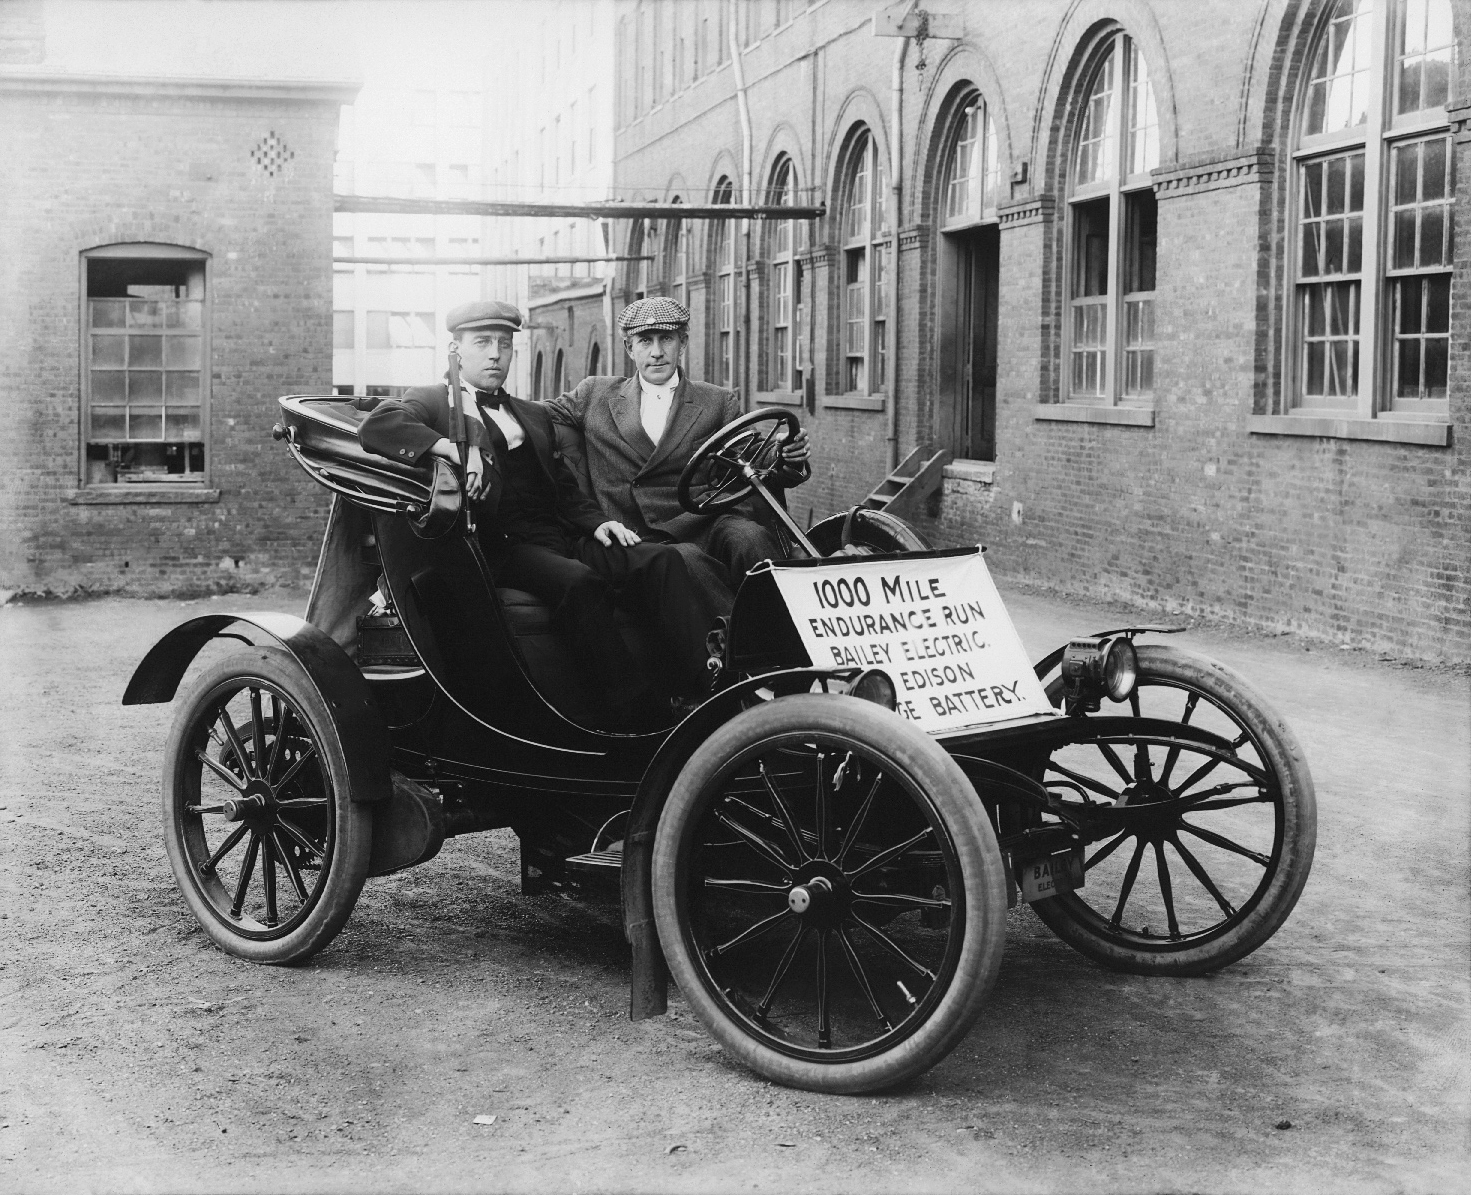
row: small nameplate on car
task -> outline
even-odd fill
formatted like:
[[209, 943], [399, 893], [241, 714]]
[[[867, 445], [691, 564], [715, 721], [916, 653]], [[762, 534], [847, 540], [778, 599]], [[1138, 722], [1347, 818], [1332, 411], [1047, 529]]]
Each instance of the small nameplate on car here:
[[894, 682], [899, 712], [929, 733], [941, 736], [1033, 715], [1054, 713], [979, 552], [974, 549], [870, 559], [852, 558], [772, 565], [772, 573], [813, 666], [883, 670]]
[[1027, 861], [1018, 865], [1019, 877], [1023, 900], [1028, 903], [1072, 891], [1084, 885], [1083, 861], [1081, 848], [1076, 848], [1039, 859]]

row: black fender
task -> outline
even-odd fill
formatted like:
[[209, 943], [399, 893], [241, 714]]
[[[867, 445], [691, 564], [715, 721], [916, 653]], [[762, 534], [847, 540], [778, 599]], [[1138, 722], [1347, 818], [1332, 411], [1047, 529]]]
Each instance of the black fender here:
[[660, 815], [674, 782], [692, 753], [714, 730], [741, 711], [747, 700], [762, 688], [778, 689], [783, 695], [808, 691], [814, 681], [834, 676], [833, 670], [806, 668], [763, 674], [739, 683], [711, 697], [687, 717], [662, 744], [643, 775], [626, 823], [621, 874], [621, 893], [625, 935], [632, 949], [630, 1020], [640, 1020], [663, 1014], [667, 1009], [668, 972], [655, 925], [651, 881], [653, 845]]
[[[373, 803], [388, 799], [392, 793], [389, 771], [389, 737], [387, 727], [361, 674], [342, 648], [319, 628], [294, 615], [272, 612], [210, 614], [186, 621], [169, 632], [152, 647], [133, 673], [121, 701], [125, 705], [171, 702], [187, 668], [206, 643], [220, 636], [232, 624], [243, 623], [273, 640], [297, 661], [327, 707], [332, 711], [348, 766], [352, 801]], [[251, 640], [233, 633], [232, 637], [254, 646]]]

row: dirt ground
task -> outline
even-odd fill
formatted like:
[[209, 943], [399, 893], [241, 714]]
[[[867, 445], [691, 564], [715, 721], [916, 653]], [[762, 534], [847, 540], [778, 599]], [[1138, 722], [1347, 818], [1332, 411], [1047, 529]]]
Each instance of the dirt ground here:
[[[256, 968], [215, 950], [185, 911], [165, 860], [158, 807], [159, 769], [170, 709], [117, 704], [128, 674], [154, 639], [199, 610], [301, 607], [301, 594], [186, 602], [112, 600], [0, 608], [0, 1191], [19, 1191], [1037, 1191], [1452, 1191], [1468, 1189], [1468, 996], [1471, 992], [1471, 702], [1464, 673], [1409, 667], [1291, 639], [1198, 629], [1176, 640], [1236, 667], [1276, 702], [1306, 745], [1320, 807], [1316, 868], [1294, 916], [1257, 954], [1208, 979], [1144, 979], [1105, 973], [1062, 944], [1025, 908], [1013, 913], [1001, 976], [986, 1015], [951, 1058], [908, 1087], [879, 1097], [823, 1097], [774, 1087], [730, 1063], [675, 996], [667, 1019], [627, 1021], [627, 957], [614, 906], [556, 896], [520, 897], [514, 839], [506, 832], [452, 840], [429, 866], [369, 884], [343, 935], [299, 969]], [[1070, 634], [1116, 625], [1119, 611], [1007, 592], [1022, 638], [1037, 655]]]

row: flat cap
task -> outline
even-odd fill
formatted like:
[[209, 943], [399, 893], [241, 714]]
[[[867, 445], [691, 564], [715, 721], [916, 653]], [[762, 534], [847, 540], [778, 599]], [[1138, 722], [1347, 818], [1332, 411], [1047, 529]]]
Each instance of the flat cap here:
[[522, 330], [524, 317], [517, 307], [509, 303], [496, 300], [476, 300], [456, 306], [447, 314], [446, 327], [452, 333], [482, 329], [503, 329], [515, 332]]
[[691, 316], [688, 308], [674, 299], [664, 296], [654, 296], [636, 300], [623, 309], [618, 318], [618, 323], [625, 336], [651, 331], [665, 331], [682, 332], [687, 331]]

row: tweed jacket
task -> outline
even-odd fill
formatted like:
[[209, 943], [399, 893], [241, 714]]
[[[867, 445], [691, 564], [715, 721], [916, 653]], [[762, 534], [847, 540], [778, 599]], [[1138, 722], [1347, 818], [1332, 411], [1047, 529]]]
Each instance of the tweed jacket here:
[[[449, 435], [448, 385], [410, 388], [400, 399], [383, 401], [373, 409], [359, 427], [359, 441], [366, 450], [405, 463], [417, 465], [439, 439]], [[599, 506], [584, 493], [559, 447], [546, 406], [504, 395], [502, 403], [520, 423], [539, 463], [553, 482], [557, 497], [557, 516], [573, 537], [590, 535], [607, 520]], [[483, 517], [493, 524], [503, 484], [505, 441], [498, 428], [491, 431], [479, 418], [465, 418], [467, 440], [481, 449], [487, 468], [487, 489], [477, 506]]]
[[[689, 379], [681, 372], [663, 435], [656, 446], [641, 424], [641, 391], [638, 377], [596, 376], [585, 378], [575, 389], [547, 402], [553, 420], [561, 427], [581, 435], [559, 436], [564, 452], [608, 514], [644, 536], [659, 531], [680, 542], [699, 541], [717, 516], [687, 513], [677, 501], [677, 482], [688, 460], [711, 435], [743, 412], [735, 392]], [[785, 471], [778, 479], [783, 486], [799, 485], [811, 472], [805, 467]]]

